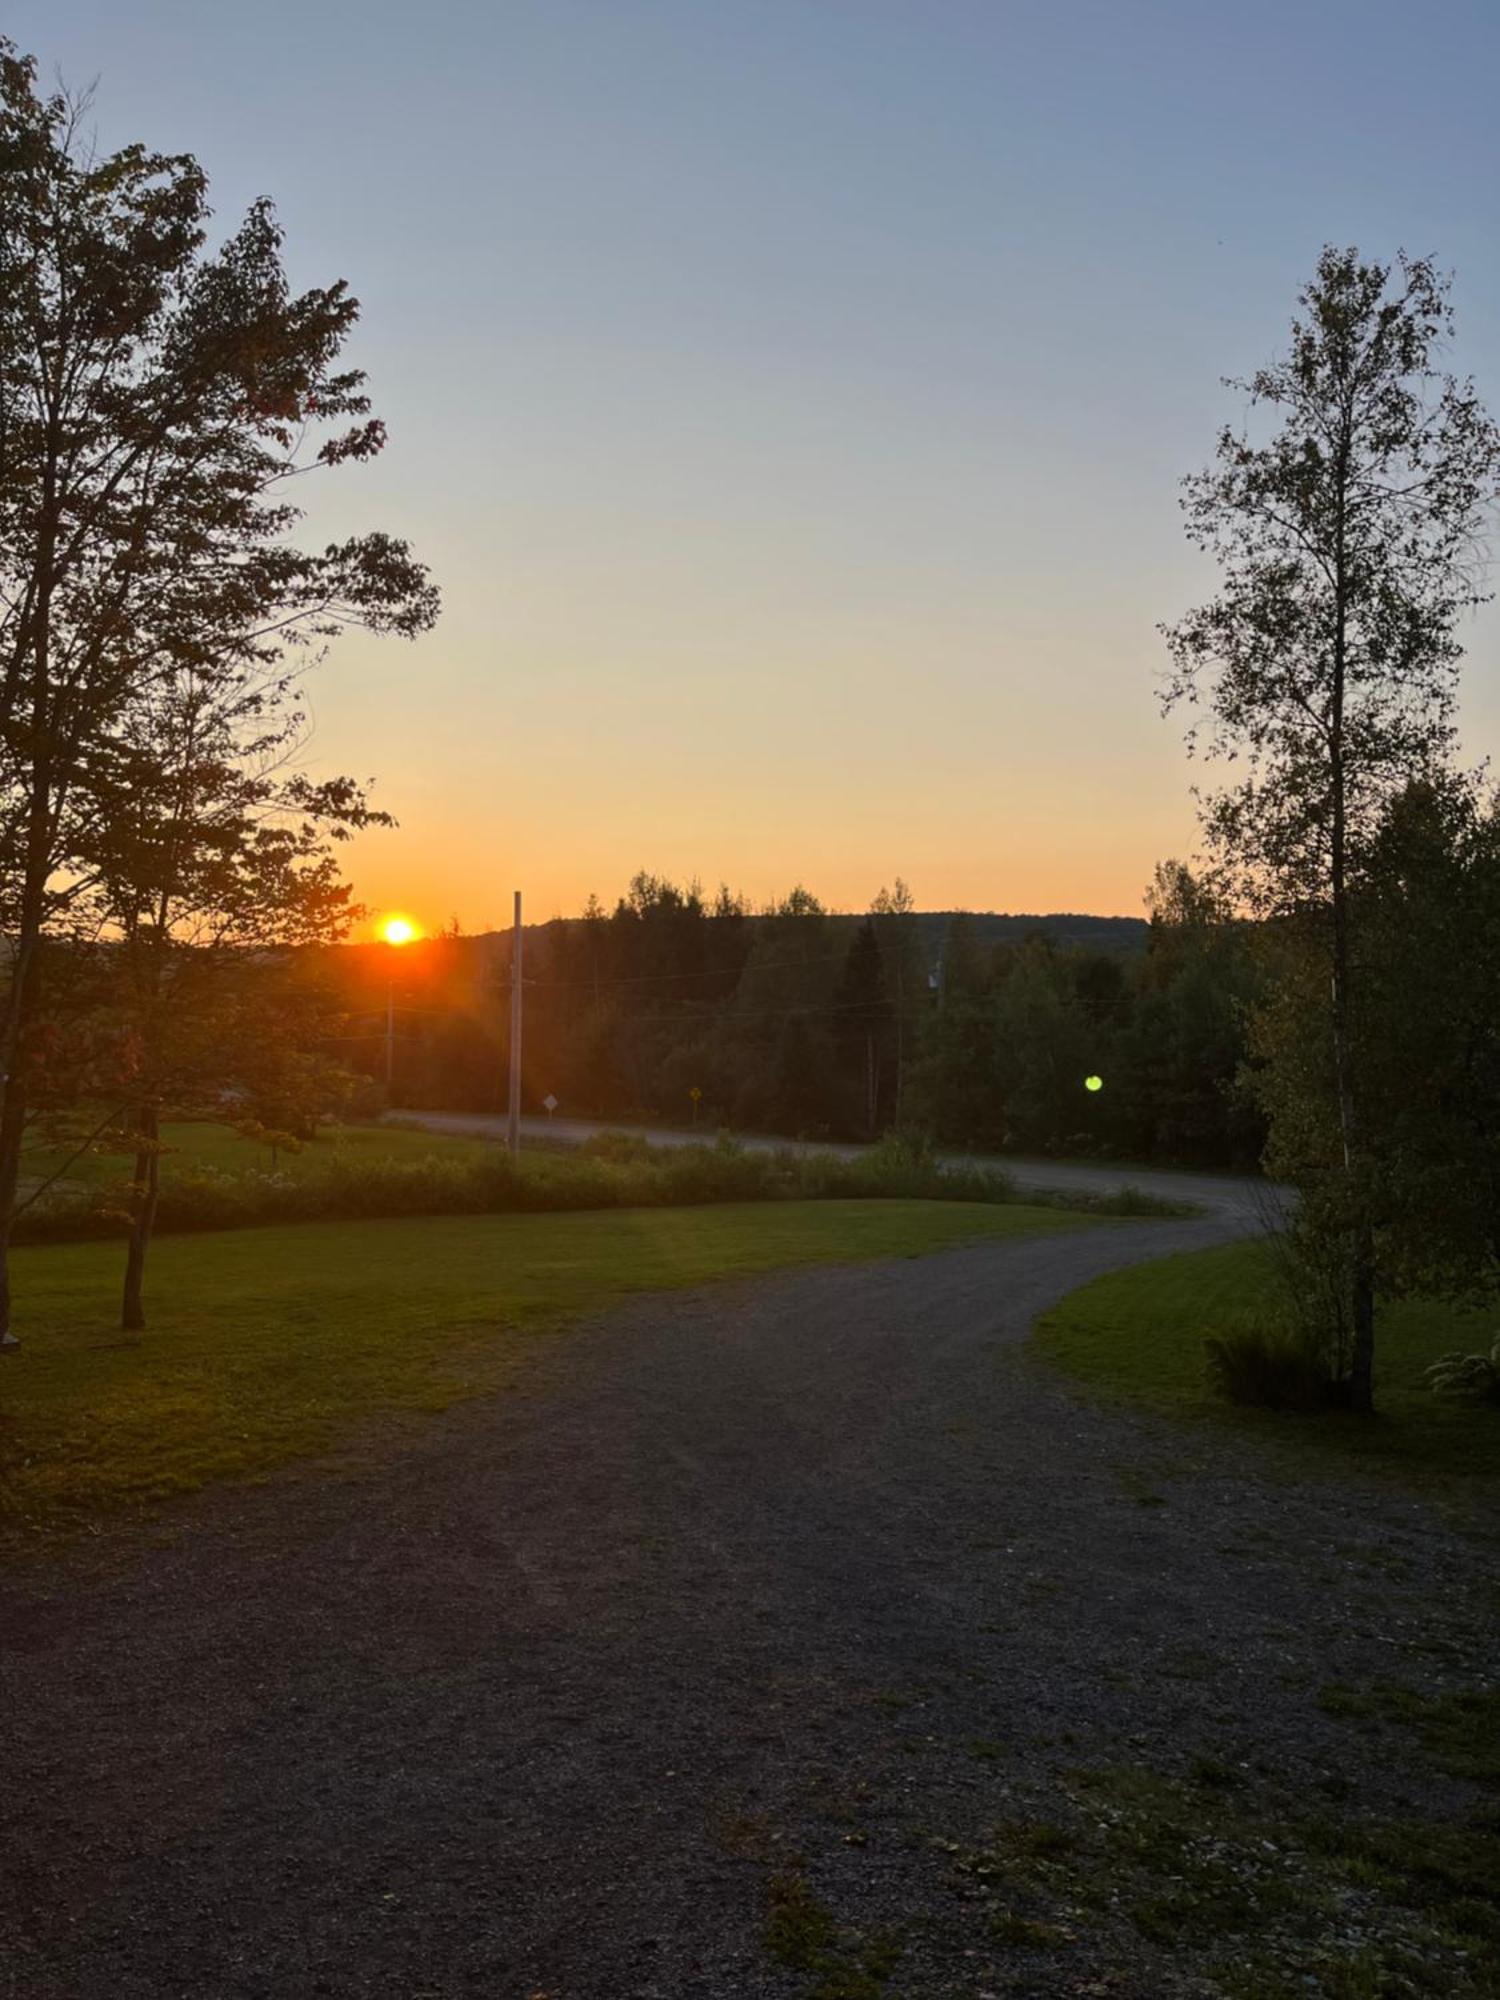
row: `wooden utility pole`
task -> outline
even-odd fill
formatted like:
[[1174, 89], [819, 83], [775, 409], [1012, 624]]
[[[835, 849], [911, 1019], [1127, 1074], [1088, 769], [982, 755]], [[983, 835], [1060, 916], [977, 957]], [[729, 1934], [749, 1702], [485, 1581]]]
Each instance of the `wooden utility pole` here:
[[519, 1157], [520, 1141], [521, 1067], [523, 998], [523, 954], [522, 893], [516, 889], [514, 896], [513, 940], [511, 966], [511, 1000], [507, 1145], [512, 1158]]

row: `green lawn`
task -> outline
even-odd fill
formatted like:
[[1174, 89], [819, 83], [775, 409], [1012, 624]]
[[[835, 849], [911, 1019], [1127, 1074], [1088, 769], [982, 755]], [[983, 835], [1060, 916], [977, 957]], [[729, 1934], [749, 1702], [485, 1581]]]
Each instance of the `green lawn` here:
[[[472, 1158], [489, 1143], [481, 1139], [391, 1126], [362, 1125], [328, 1126], [298, 1151], [276, 1150], [242, 1136], [231, 1127], [202, 1120], [165, 1121], [161, 1129], [163, 1178], [169, 1179], [180, 1171], [206, 1168], [231, 1173], [275, 1170], [297, 1176], [314, 1174], [341, 1160], [379, 1159]], [[72, 1161], [73, 1145], [49, 1145], [38, 1141], [28, 1145], [22, 1162], [25, 1179], [40, 1182], [62, 1168], [67, 1183], [95, 1185], [128, 1180], [133, 1172], [133, 1157], [123, 1152], [93, 1150]]]
[[503, 1386], [525, 1346], [569, 1316], [604, 1307], [625, 1295], [804, 1264], [912, 1255], [972, 1240], [1091, 1226], [1081, 1217], [1016, 1205], [838, 1200], [301, 1224], [165, 1238], [153, 1246], [149, 1279], [150, 1332], [130, 1338], [113, 1330], [122, 1264], [118, 1243], [83, 1242], [18, 1250], [13, 1266], [22, 1349], [0, 1360], [0, 1545], [114, 1510], [139, 1508], [222, 1479], [243, 1478], [344, 1441], [372, 1417], [438, 1408]]
[[1423, 1369], [1447, 1349], [1489, 1346], [1497, 1316], [1428, 1301], [1409, 1301], [1383, 1309], [1377, 1332], [1377, 1415], [1371, 1420], [1341, 1414], [1301, 1415], [1232, 1409], [1210, 1395], [1204, 1362], [1204, 1339], [1263, 1319], [1277, 1283], [1267, 1247], [1246, 1243], [1159, 1260], [1108, 1275], [1071, 1294], [1039, 1323], [1035, 1342], [1041, 1353], [1068, 1373], [1112, 1396], [1146, 1405], [1175, 1417], [1231, 1425], [1327, 1465], [1389, 1471], [1416, 1484], [1443, 1485], [1476, 1493], [1500, 1487], [1500, 1409], [1447, 1402], [1433, 1396], [1421, 1381]]

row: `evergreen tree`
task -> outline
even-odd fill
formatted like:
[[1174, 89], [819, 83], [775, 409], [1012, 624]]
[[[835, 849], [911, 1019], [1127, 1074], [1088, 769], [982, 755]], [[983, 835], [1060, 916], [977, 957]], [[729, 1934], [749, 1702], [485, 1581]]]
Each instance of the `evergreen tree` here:
[[853, 1079], [854, 1127], [864, 1138], [873, 1138], [881, 1127], [882, 1077], [892, 1011], [887, 997], [884, 961], [873, 921], [866, 915], [853, 936], [834, 1004], [838, 1011], [837, 1030], [846, 1072]]

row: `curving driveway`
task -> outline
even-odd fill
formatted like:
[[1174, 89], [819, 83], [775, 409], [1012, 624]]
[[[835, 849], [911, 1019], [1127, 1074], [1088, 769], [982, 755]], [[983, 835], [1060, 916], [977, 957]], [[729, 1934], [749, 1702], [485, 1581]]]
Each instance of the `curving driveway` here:
[[[1249, 1215], [1227, 1201], [1197, 1220], [1113, 1225], [860, 1267], [827, 1268], [638, 1302], [536, 1347], [511, 1392], [437, 1417], [359, 1478], [294, 1474], [187, 1509], [169, 1539], [123, 1533], [61, 1566], [1, 1577], [0, 1992], [9, 2000], [424, 2000], [713, 2000], [814, 1994], [1204, 1996], [1203, 1945], [1154, 1939], [1104, 1896], [1004, 1934], [963, 1858], [1008, 1829], [1068, 1822], [1079, 1767], [1183, 1773], [1198, 1758], [1300, 1799], [1346, 1764], [1345, 1724], [1317, 1707], [1318, 1685], [1482, 1660], [1490, 1616], [1483, 1567], [1458, 1535], [1403, 1496], [1277, 1481], [1247, 1446], [1193, 1438], [1086, 1402], [1032, 1359], [1023, 1339], [1036, 1313], [1095, 1272], [1239, 1234]], [[1342, 1812], [1456, 1808], [1400, 1740], [1360, 1769]]]

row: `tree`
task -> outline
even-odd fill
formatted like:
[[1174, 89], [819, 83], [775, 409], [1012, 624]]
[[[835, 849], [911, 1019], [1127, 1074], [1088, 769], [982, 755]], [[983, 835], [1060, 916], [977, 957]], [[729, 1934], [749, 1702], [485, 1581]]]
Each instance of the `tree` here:
[[[1387, 1141], [1371, 1163], [1370, 1204], [1383, 1291], [1394, 1295], [1415, 1291], [1471, 1298], [1495, 1292], [1500, 1242], [1500, 821], [1474, 785], [1456, 774], [1414, 782], [1391, 803], [1365, 862], [1355, 908], [1361, 979], [1355, 1046], [1368, 1118]], [[1258, 1088], [1273, 1110], [1271, 1166], [1302, 1183], [1317, 1214], [1336, 1199], [1327, 1164], [1338, 1157], [1327, 1048], [1313, 1029], [1305, 994], [1324, 974], [1298, 931], [1276, 939], [1277, 984], [1253, 1024]]]
[[907, 1055], [921, 1017], [920, 1007], [927, 994], [928, 971], [922, 960], [920, 919], [916, 915], [915, 899], [907, 883], [898, 875], [892, 888], [882, 886], [869, 905], [887, 969], [895, 1029], [893, 1120], [900, 1127], [904, 1117]]
[[1453, 326], [1447, 283], [1427, 260], [1401, 257], [1393, 268], [1330, 246], [1301, 297], [1288, 355], [1235, 386], [1278, 427], [1259, 439], [1225, 428], [1212, 466], [1185, 482], [1188, 537], [1216, 558], [1225, 578], [1219, 596], [1166, 631], [1172, 660], [1163, 704], [1200, 704], [1208, 713], [1204, 747], [1211, 756], [1243, 759], [1247, 774], [1206, 801], [1205, 830], [1234, 892], [1260, 915], [1302, 928], [1328, 976], [1305, 990], [1326, 1039], [1339, 1158], [1335, 1161], [1352, 1338], [1349, 1401], [1362, 1412], [1372, 1408], [1376, 1272], [1370, 1180], [1382, 1139], [1369, 1121], [1356, 1047], [1360, 967], [1352, 933], [1355, 890], [1384, 808], [1409, 779], [1440, 767], [1451, 750], [1461, 615], [1483, 599], [1477, 580], [1477, 536], [1500, 469], [1500, 438], [1469, 384], [1437, 371], [1434, 358]]
[[1028, 938], [1009, 958], [991, 1003], [991, 1026], [995, 1047], [994, 1062], [1006, 1144], [1055, 1150], [1077, 1135], [1084, 1094], [1083, 1080], [1098, 1059], [1096, 1035], [1090, 1029], [1067, 959], [1041, 935]]
[[1361, 926], [1368, 992], [1363, 1016], [1375, 1116], [1392, 1141], [1374, 1192], [1382, 1260], [1394, 1289], [1494, 1296], [1500, 1247], [1500, 826], [1495, 801], [1459, 775], [1415, 782], [1393, 802], [1374, 845], [1363, 893], [1368, 907]]
[[892, 1010], [886, 996], [882, 953], [871, 916], [863, 918], [850, 945], [836, 997], [838, 1038], [859, 1081], [853, 1096], [857, 1105], [856, 1128], [864, 1138], [873, 1139], [879, 1128], [881, 1059], [881, 1047]]
[[750, 938], [733, 1005], [726, 1012], [733, 1025], [733, 1047], [726, 1052], [726, 1066], [736, 1076], [731, 1112], [734, 1124], [805, 1133], [826, 1130], [838, 1117], [833, 1002], [841, 954], [829, 950], [836, 924], [816, 896], [800, 884], [764, 908]]
[[1266, 1143], [1263, 1122], [1243, 1082], [1247, 1014], [1258, 988], [1249, 926], [1237, 922], [1214, 886], [1174, 859], [1157, 866], [1146, 900], [1150, 916], [1146, 950], [1136, 976], [1134, 1013], [1121, 1042], [1122, 1088], [1109, 1094], [1121, 1113], [1120, 1137], [1127, 1149], [1158, 1157], [1211, 1165], [1254, 1164]]
[[158, 1197], [161, 1111], [169, 1104], [214, 1106], [235, 1090], [243, 1098], [295, 1100], [319, 1080], [299, 1052], [291, 1009], [275, 975], [286, 951], [341, 939], [358, 910], [340, 876], [329, 840], [389, 819], [370, 810], [359, 787], [343, 778], [315, 785], [288, 767], [304, 731], [293, 679], [244, 663], [203, 674], [187, 664], [137, 695], [116, 734], [120, 790], [109, 815], [83, 842], [79, 856], [91, 884], [82, 901], [109, 947], [129, 1062], [120, 1084], [130, 1103], [135, 1155], [122, 1323], [128, 1331], [144, 1328], [143, 1279]]
[[943, 948], [939, 1004], [928, 1011], [922, 1023], [920, 1054], [912, 1070], [910, 1096], [916, 1122], [930, 1129], [938, 1139], [970, 1147], [1003, 1145], [1007, 1128], [995, 1023], [994, 990], [995, 956], [979, 947], [970, 917], [959, 912], [950, 919]]
[[10, 935], [9, 982], [0, 1015], [0, 1341], [10, 1338], [8, 1257], [34, 1036], [42, 1007], [42, 940], [66, 921], [87, 881], [79, 853], [120, 806], [122, 720], [141, 694], [190, 666], [204, 681], [253, 666], [269, 674], [290, 649], [321, 643], [351, 622], [412, 636], [434, 622], [437, 595], [404, 543], [377, 532], [307, 551], [291, 539], [300, 512], [286, 497], [288, 483], [311, 469], [371, 458], [385, 441], [358, 373], [339, 364], [359, 307], [343, 284], [291, 294], [272, 207], [261, 200], [220, 250], [206, 254], [207, 184], [197, 161], [132, 145], [98, 159], [79, 140], [79, 106], [37, 93], [34, 63], [0, 40], [0, 908]]

